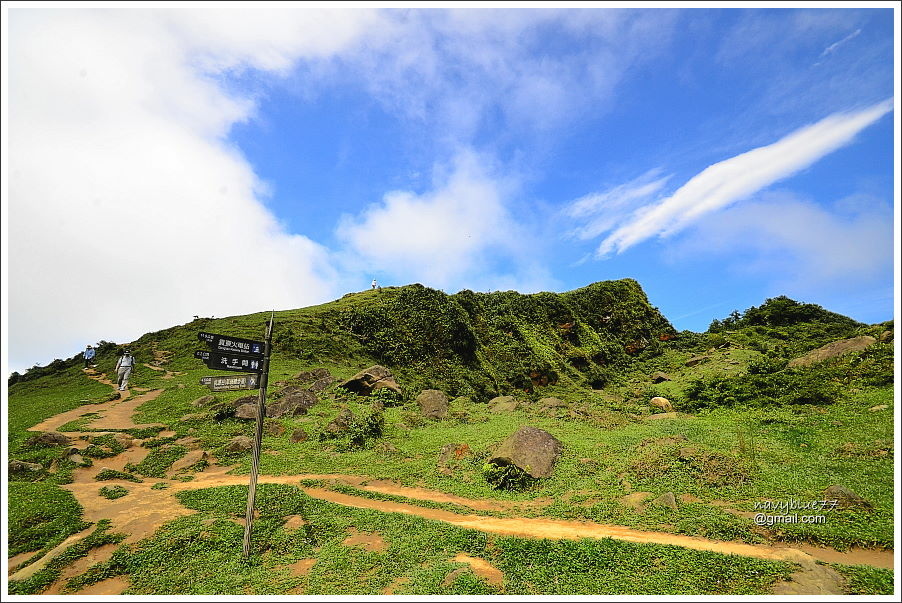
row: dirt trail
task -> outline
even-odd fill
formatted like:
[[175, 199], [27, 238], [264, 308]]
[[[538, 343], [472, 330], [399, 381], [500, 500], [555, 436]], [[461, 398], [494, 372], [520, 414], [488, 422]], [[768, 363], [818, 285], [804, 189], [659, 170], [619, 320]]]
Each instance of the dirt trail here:
[[[616, 525], [542, 518], [501, 518], [426, 508], [406, 503], [377, 500], [344, 494], [324, 488], [303, 486], [300, 480], [331, 480], [353, 485], [365, 490], [420, 500], [461, 504], [477, 511], [508, 510], [521, 503], [475, 500], [421, 488], [404, 487], [389, 481], [342, 474], [304, 474], [281, 476], [259, 475], [258, 483], [298, 485], [309, 496], [345, 506], [413, 515], [479, 531], [528, 538], [568, 539], [611, 538], [632, 542], [671, 545], [697, 550], [798, 563], [802, 568], [790, 581], [776, 585], [774, 594], [842, 594], [843, 578], [829, 567], [819, 566], [816, 562], [871, 565], [886, 568], [893, 568], [893, 552], [855, 549], [845, 553], [807, 545], [781, 546], [728, 542], [662, 532], [644, 531]], [[191, 482], [151, 479], [138, 483], [121, 480], [98, 482], [94, 478], [103, 467], [121, 470], [127, 462], [138, 463], [150, 450], [146, 448], [136, 446], [90, 467], [74, 470], [72, 483], [61, 487], [71, 491], [83, 508], [85, 521], [112, 520], [111, 531], [126, 533], [125, 543], [133, 543], [151, 536], [163, 523], [196, 512], [181, 505], [174, 494], [181, 491], [248, 483], [248, 475], [228, 475], [233, 467], [213, 466], [196, 474]], [[124, 429], [143, 426], [134, 423], [132, 415], [140, 405], [157, 397], [163, 390], [154, 390], [130, 400], [84, 406], [53, 417], [31, 428], [35, 431], [50, 431], [88, 412], [100, 415], [89, 425], [93, 429]], [[17, 580], [27, 578], [76, 541], [91, 533], [87, 530], [71, 537], [39, 560], [9, 578]], [[126, 579], [110, 579], [94, 585], [76, 594], [119, 594], [129, 585]], [[106, 560], [113, 548], [104, 548], [78, 564], [66, 569], [65, 578], [72, 577], [92, 563]], [[112, 501], [98, 494], [104, 484], [119, 484], [130, 491], [127, 496]], [[454, 559], [470, 565], [474, 571], [487, 575], [493, 569], [474, 558]], [[46, 594], [57, 594], [65, 581], [61, 578]], [[166, 489], [152, 489], [160, 481], [167, 484]], [[501, 578], [493, 574], [491, 579], [497, 583]]]

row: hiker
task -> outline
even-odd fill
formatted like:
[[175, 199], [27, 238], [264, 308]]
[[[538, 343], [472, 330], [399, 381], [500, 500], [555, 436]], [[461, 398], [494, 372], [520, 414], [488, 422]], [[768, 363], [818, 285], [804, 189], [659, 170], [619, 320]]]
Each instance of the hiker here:
[[118, 377], [118, 390], [123, 391], [127, 388], [128, 380], [134, 366], [135, 360], [128, 349], [124, 353], [119, 359], [116, 364], [116, 369]]
[[376, 289], [377, 287], [377, 282], [375, 278], [374, 278], [371, 285], [372, 289]]
[[83, 354], [84, 358], [84, 368], [88, 368], [89, 365], [94, 366], [93, 361], [95, 357], [95, 352], [94, 348], [90, 345], [86, 345], [88, 346]]

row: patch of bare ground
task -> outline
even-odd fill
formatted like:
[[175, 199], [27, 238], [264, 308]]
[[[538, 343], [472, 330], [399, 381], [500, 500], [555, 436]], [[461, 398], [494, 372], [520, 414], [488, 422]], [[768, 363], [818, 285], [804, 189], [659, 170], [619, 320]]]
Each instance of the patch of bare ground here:
[[[452, 562], [465, 563], [469, 565], [469, 570], [478, 576], [485, 579], [491, 585], [502, 588], [504, 579], [502, 572], [483, 559], [460, 553], [451, 559]], [[466, 571], [468, 568], [460, 568], [451, 572], [445, 579], [442, 584], [444, 586], [450, 586], [456, 577], [462, 570]]]
[[12, 575], [15, 568], [20, 564], [26, 561], [35, 555], [37, 551], [32, 552], [27, 552], [18, 554], [8, 559], [8, 575]]
[[390, 584], [383, 589], [382, 594], [385, 595], [390, 595], [395, 594], [396, 591], [406, 585], [411, 581], [411, 578], [406, 576], [401, 576], [395, 578]]
[[317, 558], [306, 558], [308, 559], [303, 559], [287, 566], [294, 576], [306, 576], [317, 562]]
[[62, 590], [68, 580], [83, 573], [93, 565], [105, 562], [109, 560], [114, 552], [119, 546], [118, 544], [107, 544], [89, 550], [85, 556], [78, 559], [63, 569], [58, 580], [42, 593], [47, 595], [58, 594], [62, 594]]
[[361, 532], [352, 527], [349, 530], [349, 536], [341, 544], [351, 547], [359, 547], [372, 552], [383, 552], [387, 549], [387, 545], [379, 532]]
[[791, 575], [789, 580], [779, 582], [773, 586], [771, 593], [778, 595], [840, 595], [844, 594], [845, 579], [837, 572], [828, 566], [807, 561], [801, 564], [801, 569]]
[[119, 575], [118, 577], [110, 578], [85, 587], [73, 594], [80, 595], [121, 595], [130, 585], [128, 578]]
[[55, 431], [64, 424], [77, 419], [88, 413], [93, 413], [98, 416], [85, 426], [94, 430], [117, 430], [137, 428], [163, 426], [159, 424], [137, 424], [133, 421], [132, 416], [138, 407], [145, 403], [153, 400], [161, 394], [163, 390], [154, 390], [145, 394], [129, 399], [126, 394], [125, 398], [100, 404], [84, 405], [72, 410], [51, 417], [29, 428], [29, 431]]

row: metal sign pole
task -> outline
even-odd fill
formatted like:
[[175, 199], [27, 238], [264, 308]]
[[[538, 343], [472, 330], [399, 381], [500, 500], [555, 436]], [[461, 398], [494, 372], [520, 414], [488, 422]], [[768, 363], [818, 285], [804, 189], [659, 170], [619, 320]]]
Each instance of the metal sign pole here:
[[265, 412], [266, 387], [267, 388], [272, 335], [274, 320], [274, 311], [272, 311], [266, 334], [264, 355], [257, 408], [256, 428], [252, 458], [252, 465], [249, 486], [243, 549], [244, 557], [248, 558], [250, 554], [252, 527], [258, 472]]

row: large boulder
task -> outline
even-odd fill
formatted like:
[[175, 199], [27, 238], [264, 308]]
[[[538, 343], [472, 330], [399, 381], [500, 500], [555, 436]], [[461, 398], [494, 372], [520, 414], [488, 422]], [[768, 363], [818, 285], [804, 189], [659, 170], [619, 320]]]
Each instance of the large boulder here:
[[877, 341], [874, 337], [864, 335], [852, 338], [836, 341], [811, 351], [804, 355], [790, 361], [787, 366], [791, 368], [801, 366], [807, 366], [848, 353], [863, 350]]
[[312, 392], [303, 390], [280, 398], [275, 402], [267, 406], [266, 411], [266, 416], [270, 418], [290, 417], [299, 415], [306, 414], [310, 408], [318, 402], [317, 396]]
[[206, 395], [196, 399], [191, 402], [192, 406], [199, 408], [201, 408], [212, 405], [217, 400], [215, 396], [210, 395]]
[[488, 462], [500, 467], [514, 465], [534, 478], [543, 478], [551, 475], [554, 465], [562, 449], [562, 443], [546, 431], [524, 425], [506, 439], [489, 459]]
[[666, 381], [672, 381], [672, 377], [669, 374], [659, 371], [652, 374], [651, 379], [653, 383], [657, 384]]
[[449, 407], [449, 399], [442, 391], [433, 389], [424, 390], [417, 396], [416, 401], [423, 416], [431, 419], [438, 420], [445, 418], [447, 416]]
[[390, 370], [380, 365], [374, 365], [356, 374], [349, 379], [339, 384], [344, 388], [360, 395], [368, 395], [377, 389], [385, 388], [395, 393], [401, 394], [401, 389], [395, 380]]
[[8, 466], [8, 472], [11, 474], [19, 474], [36, 473], [43, 470], [43, 466], [39, 464], [26, 462], [14, 459], [9, 461]]

